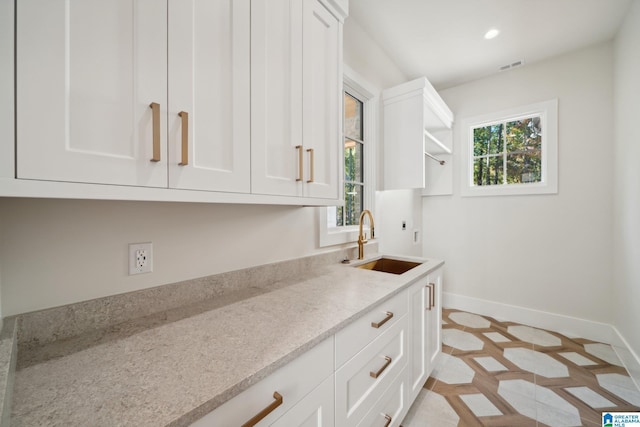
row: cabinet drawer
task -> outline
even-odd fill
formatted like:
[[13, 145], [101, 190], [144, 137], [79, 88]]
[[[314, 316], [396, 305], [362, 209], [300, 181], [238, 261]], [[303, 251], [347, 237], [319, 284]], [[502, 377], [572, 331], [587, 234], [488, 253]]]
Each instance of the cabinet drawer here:
[[273, 409], [257, 426], [269, 426], [284, 414], [306, 395], [319, 385], [325, 379], [331, 376], [334, 370], [333, 359], [333, 349], [334, 341], [332, 336], [318, 345], [235, 397], [194, 423], [191, 427], [237, 426], [242, 425], [254, 416], [275, 402], [274, 391], [282, 395], [282, 404]]
[[334, 376], [332, 375], [323, 381], [319, 386], [306, 396], [290, 410], [269, 427], [291, 427], [295, 426], [306, 427], [334, 427], [334, 407], [335, 403], [334, 394]]
[[385, 427], [383, 426], [394, 427], [399, 426], [405, 411], [406, 402], [405, 387], [406, 376], [402, 372], [395, 380], [360, 423], [359, 422], [358, 427]]
[[[339, 332], [335, 335], [336, 343], [336, 368], [340, 367], [363, 348], [383, 333], [391, 328], [403, 315], [407, 313], [407, 297], [406, 292], [402, 292], [394, 297], [382, 303], [359, 319]], [[377, 328], [374, 324], [380, 325]], [[388, 318], [386, 322], [383, 321]]]
[[402, 316], [388, 330], [360, 352], [336, 372], [336, 424], [340, 426], [354, 426], [358, 424], [393, 381], [405, 369], [407, 360], [406, 352], [407, 316]]

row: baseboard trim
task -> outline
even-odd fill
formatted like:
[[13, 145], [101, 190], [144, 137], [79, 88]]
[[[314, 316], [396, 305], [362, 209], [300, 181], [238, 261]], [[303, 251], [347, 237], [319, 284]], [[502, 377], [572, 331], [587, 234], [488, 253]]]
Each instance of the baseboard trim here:
[[499, 320], [507, 320], [538, 328], [554, 331], [570, 337], [580, 337], [617, 346], [625, 346], [624, 342], [611, 325], [553, 313], [471, 297], [443, 292], [443, 305], [448, 308], [453, 308], [493, 317]]
[[622, 346], [613, 346], [618, 356], [625, 366], [631, 377], [634, 381], [638, 389], [640, 390], [640, 358], [636, 352], [634, 352], [628, 342], [616, 327], [612, 327], [619, 340], [622, 342]]
[[624, 337], [614, 326], [589, 320], [513, 305], [455, 294], [442, 292], [442, 303], [444, 307], [467, 311], [478, 314], [492, 317], [498, 320], [507, 320], [525, 325], [560, 333], [569, 337], [579, 337], [612, 345], [617, 354], [639, 389], [640, 389], [640, 357], [633, 351]]
[[492, 317], [498, 320], [506, 320], [560, 333], [569, 337], [580, 337], [612, 345], [614, 349], [640, 391], [640, 357], [632, 349], [622, 334], [613, 325], [543, 311], [450, 293], [443, 292], [443, 307], [457, 309]]

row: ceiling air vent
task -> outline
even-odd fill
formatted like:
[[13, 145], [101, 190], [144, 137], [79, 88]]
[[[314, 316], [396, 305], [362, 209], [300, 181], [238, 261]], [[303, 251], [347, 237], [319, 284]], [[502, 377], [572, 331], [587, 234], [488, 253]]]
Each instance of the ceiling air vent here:
[[499, 67], [499, 71], [504, 71], [518, 67], [522, 66], [525, 62], [524, 59], [522, 59], [512, 63]]

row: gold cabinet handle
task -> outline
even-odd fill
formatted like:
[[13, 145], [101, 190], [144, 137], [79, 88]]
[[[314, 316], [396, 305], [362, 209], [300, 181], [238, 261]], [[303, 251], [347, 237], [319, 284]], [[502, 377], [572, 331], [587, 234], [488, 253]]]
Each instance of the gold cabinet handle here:
[[392, 417], [387, 414], [383, 414], [386, 421], [384, 427], [388, 427], [391, 423], [392, 421]]
[[307, 179], [307, 183], [313, 183], [314, 181], [314, 149], [312, 148], [306, 150], [310, 155], [310, 177], [308, 181]]
[[253, 427], [272, 412], [278, 407], [283, 404], [283, 397], [276, 390], [273, 395], [274, 401], [270, 404], [248, 421], [241, 426], [243, 427]]
[[430, 283], [431, 290], [430, 299], [430, 307], [434, 307], [435, 305], [435, 285], [434, 283]]
[[188, 165], [188, 112], [182, 111], [177, 114], [181, 117], [181, 125], [182, 133], [181, 138], [182, 142], [181, 153], [181, 162], [177, 164], [183, 166]]
[[160, 145], [160, 103], [153, 102], [149, 105], [152, 110], [152, 128], [153, 148], [153, 152], [151, 160], [153, 162], [158, 162], [161, 160]]
[[298, 161], [299, 163], [299, 177], [295, 179], [297, 180], [295, 181], [302, 181], [303, 179], [303, 160], [304, 162], [303, 155], [303, 149], [302, 145], [298, 145], [295, 147], [298, 151], [299, 157]]
[[392, 318], [393, 318], [394, 314], [391, 312], [385, 312], [386, 316], [382, 321], [378, 322], [372, 322], [371, 325], [374, 328], [379, 328], [382, 326]]
[[392, 362], [392, 358], [388, 356], [385, 356], [385, 362], [383, 366], [376, 372], [370, 371], [370, 376], [375, 379], [379, 377], [386, 369], [391, 363]]

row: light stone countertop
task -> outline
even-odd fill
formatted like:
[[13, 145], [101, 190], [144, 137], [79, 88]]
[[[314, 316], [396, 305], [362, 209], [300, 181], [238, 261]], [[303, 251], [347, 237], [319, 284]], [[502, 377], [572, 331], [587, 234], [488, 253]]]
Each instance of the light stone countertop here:
[[[71, 349], [49, 360], [28, 364], [15, 372], [11, 426], [187, 426], [346, 326], [374, 306], [396, 294], [441, 265], [442, 261], [429, 259], [421, 265], [401, 275], [381, 273], [339, 264], [315, 268], [297, 280], [276, 282], [268, 292], [250, 293], [244, 298], [229, 297], [227, 304], [218, 304], [206, 311], [198, 310], [191, 316], [180, 316], [178, 320], [129, 331], [95, 345]], [[393, 257], [398, 259], [419, 260], [415, 258]]]

